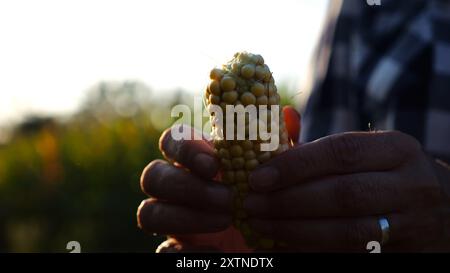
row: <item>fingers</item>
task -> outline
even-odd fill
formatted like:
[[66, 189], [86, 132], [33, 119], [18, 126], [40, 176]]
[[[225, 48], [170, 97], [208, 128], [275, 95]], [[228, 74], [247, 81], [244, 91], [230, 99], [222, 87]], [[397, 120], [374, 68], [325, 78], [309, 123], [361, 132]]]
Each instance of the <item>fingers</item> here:
[[143, 191], [150, 196], [173, 203], [202, 209], [210, 211], [226, 212], [231, 210], [233, 197], [230, 189], [222, 184], [209, 182], [195, 176], [181, 168], [178, 168], [161, 160], [155, 160], [148, 165], [144, 170], [141, 177], [141, 187]]
[[289, 106], [285, 106], [283, 109], [284, 120], [285, 122], [286, 128], [288, 132], [289, 138], [293, 143], [298, 143], [299, 141], [300, 132], [301, 128], [301, 118], [299, 113], [293, 107]]
[[224, 214], [220, 214], [201, 211], [166, 203], [161, 202], [154, 199], [149, 199], [143, 201], [139, 207], [137, 214], [138, 226], [146, 232], [150, 233], [173, 234], [180, 234], [203, 233], [217, 232], [225, 229], [230, 226], [232, 221], [231, 216]]
[[[217, 173], [219, 169], [219, 162], [215, 159], [213, 149], [205, 137], [202, 136], [201, 133], [186, 125], [177, 125], [166, 130], [162, 135], [159, 142], [160, 149], [165, 157], [170, 161], [175, 161], [200, 176], [206, 178], [213, 178]], [[176, 140], [172, 133], [173, 131], [180, 132], [188, 132], [191, 137], [188, 139]], [[202, 140], [195, 140], [194, 135], [195, 135]]]
[[[319, 220], [302, 220], [288, 221], [284, 220], [276, 221], [271, 221], [256, 219], [250, 221], [250, 225], [254, 230], [263, 234], [271, 238], [282, 242], [286, 242], [289, 246], [301, 251], [348, 251], [367, 252], [366, 247], [368, 242], [373, 241], [381, 242], [382, 236], [377, 217], [369, 217], [365, 218], [350, 218]], [[421, 241], [430, 241], [435, 236], [430, 233], [421, 235], [420, 233], [424, 231], [423, 227], [429, 224], [427, 223], [420, 226], [413, 224], [410, 217], [405, 215], [395, 214], [389, 216], [388, 219], [390, 225], [389, 240], [386, 247], [390, 245], [396, 246], [406, 244], [410, 241], [417, 241], [415, 236], [422, 236]]]
[[373, 215], [390, 213], [404, 209], [419, 200], [421, 192], [409, 192], [408, 188], [402, 185], [410, 181], [402, 181], [398, 175], [386, 172], [380, 172], [378, 173], [365, 173], [328, 177], [312, 181], [307, 183], [271, 193], [270, 196], [254, 193], [249, 195], [244, 202], [244, 207], [249, 215], [253, 217], [269, 219], [299, 218], [340, 217]]
[[285, 242], [289, 245], [296, 247], [300, 250], [315, 251], [336, 251], [340, 250], [351, 251], [364, 251], [366, 244], [370, 241], [381, 241], [381, 233], [376, 220], [372, 218], [364, 218], [362, 219], [347, 219], [325, 220], [302, 220], [290, 221], [282, 220], [278, 221], [256, 220], [251, 220], [250, 225], [256, 231], [262, 234], [278, 241]]
[[362, 172], [389, 170], [399, 166], [403, 163], [420, 148], [420, 144], [411, 137], [398, 132], [381, 132], [377, 133], [367, 132], [359, 132], [357, 133], [349, 133], [330, 136], [297, 147], [287, 151], [262, 166], [253, 172], [250, 176], [250, 184], [253, 189], [259, 191], [269, 191], [298, 183], [302, 183], [312, 178], [321, 176]]
[[426, 247], [430, 246], [430, 243], [433, 243], [442, 238], [444, 230], [439, 215], [429, 210], [421, 210], [396, 217], [388, 217], [390, 228], [390, 238], [388, 243], [384, 248], [386, 252], [414, 252], [421, 251]]

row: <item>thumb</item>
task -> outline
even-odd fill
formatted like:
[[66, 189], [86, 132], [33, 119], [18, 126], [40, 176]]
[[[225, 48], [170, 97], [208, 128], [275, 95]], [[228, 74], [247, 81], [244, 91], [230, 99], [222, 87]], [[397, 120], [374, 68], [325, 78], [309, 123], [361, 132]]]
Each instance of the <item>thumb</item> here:
[[301, 118], [300, 114], [296, 111], [294, 107], [290, 106], [284, 106], [283, 111], [284, 119], [287, 131], [288, 131], [289, 139], [295, 144], [299, 143], [299, 139], [301, 128]]

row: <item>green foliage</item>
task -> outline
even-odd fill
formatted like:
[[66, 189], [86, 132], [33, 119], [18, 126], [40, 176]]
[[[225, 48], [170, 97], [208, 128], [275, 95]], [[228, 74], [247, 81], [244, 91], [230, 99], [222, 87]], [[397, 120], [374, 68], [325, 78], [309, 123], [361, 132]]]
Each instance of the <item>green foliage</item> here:
[[[142, 170], [150, 161], [162, 157], [158, 149], [158, 140], [163, 130], [176, 120], [170, 119], [170, 110], [173, 105], [181, 103], [191, 105], [192, 97], [181, 91], [175, 93], [174, 97], [153, 96], [148, 88], [142, 84], [133, 82], [123, 83], [101, 83], [90, 91], [80, 110], [69, 118], [52, 118], [32, 117], [15, 127], [11, 139], [4, 145], [0, 147], [0, 252], [68, 252], [65, 248], [68, 241], [79, 241], [83, 252], [152, 252], [164, 237], [145, 234], [137, 228], [136, 211], [141, 201], [148, 197], [140, 191], [139, 180]], [[282, 100], [286, 105], [290, 101]]]
[[[119, 88], [119, 92], [108, 91], [103, 87], [96, 89], [84, 104], [81, 112], [65, 122], [51, 119], [33, 118], [18, 126], [10, 142], [0, 149], [0, 251], [29, 252], [66, 252], [66, 243], [73, 240], [81, 242], [82, 251], [88, 252], [107, 251], [153, 251], [162, 238], [145, 234], [137, 228], [136, 217], [136, 210], [140, 202], [147, 197], [140, 191], [139, 180], [141, 172], [147, 163], [161, 156], [158, 147], [158, 139], [162, 128], [157, 128], [151, 121], [151, 113], [146, 110], [155, 108], [155, 104], [150, 99], [134, 110], [132, 115], [119, 115], [114, 109], [114, 99], [123, 95], [125, 85]], [[115, 97], [109, 102], [98, 94]], [[166, 127], [172, 121], [166, 116]], [[128, 101], [128, 107], [133, 104]]]

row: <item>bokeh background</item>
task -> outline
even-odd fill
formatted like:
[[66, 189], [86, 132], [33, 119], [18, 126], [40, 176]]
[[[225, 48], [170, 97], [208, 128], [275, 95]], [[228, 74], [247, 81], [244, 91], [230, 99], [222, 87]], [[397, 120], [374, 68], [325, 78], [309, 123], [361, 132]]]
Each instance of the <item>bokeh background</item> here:
[[209, 70], [231, 58], [235, 52], [245, 50], [262, 55], [272, 70], [284, 104], [293, 104], [301, 108], [307, 98], [308, 82], [308, 68], [324, 19], [327, 0], [251, 1], [176, 1], [98, 0], [92, 1], [28, 0], [0, 1], [0, 252], [68, 252], [65, 248], [68, 241], [79, 241], [83, 252], [153, 252], [163, 237], [145, 234], [136, 227], [136, 208], [145, 197], [139, 189], [139, 178], [142, 170], [151, 160], [162, 157], [157, 147], [160, 133], [176, 120], [169, 115], [172, 106], [180, 103], [192, 105], [194, 96], [201, 96], [208, 81]]

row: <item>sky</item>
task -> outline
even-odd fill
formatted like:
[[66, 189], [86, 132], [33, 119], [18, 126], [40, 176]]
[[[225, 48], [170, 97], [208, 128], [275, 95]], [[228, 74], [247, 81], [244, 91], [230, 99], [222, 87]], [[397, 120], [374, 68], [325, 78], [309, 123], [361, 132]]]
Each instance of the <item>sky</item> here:
[[275, 1], [229, 0], [225, 1], [205, 0], [166, 0], [162, 1], [138, 0], [16, 0], [12, 1], [0, 0], [0, 123], [16, 121], [28, 113], [57, 114], [68, 114], [76, 109], [90, 87], [101, 81], [140, 80], [157, 93], [166, 93], [180, 88], [199, 95], [207, 83], [210, 69], [227, 61], [238, 51], [246, 51], [261, 54], [274, 73], [275, 81], [288, 83], [293, 90], [299, 88], [304, 80], [311, 57], [323, 24], [327, 0], [293, 0]]

